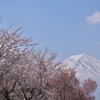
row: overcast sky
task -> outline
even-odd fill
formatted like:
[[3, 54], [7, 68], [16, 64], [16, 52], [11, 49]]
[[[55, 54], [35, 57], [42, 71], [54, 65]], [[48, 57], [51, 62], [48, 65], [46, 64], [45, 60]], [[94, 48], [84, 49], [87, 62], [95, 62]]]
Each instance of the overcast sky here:
[[51, 51], [58, 52], [58, 55], [57, 60], [64, 60], [70, 56], [72, 55], [84, 53], [94, 57], [100, 60], [100, 0], [0, 0], [0, 14], [2, 21], [0, 25], [0, 27], [6, 28], [11, 25], [12, 25], [12, 30], [14, 30], [22, 26], [24, 31], [23, 33], [23, 37], [33, 37], [34, 40], [40, 44], [36, 47], [41, 49], [49, 44], [49, 46], [51, 49]]

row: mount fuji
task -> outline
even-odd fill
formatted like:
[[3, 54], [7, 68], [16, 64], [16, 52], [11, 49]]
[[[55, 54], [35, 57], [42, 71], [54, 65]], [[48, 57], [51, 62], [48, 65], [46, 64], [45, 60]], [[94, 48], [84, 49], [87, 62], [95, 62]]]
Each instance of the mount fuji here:
[[96, 59], [95, 58], [90, 56], [86, 54], [82, 54], [78, 55], [75, 55], [68, 58], [62, 62], [64, 66], [64, 69], [69, 68], [75, 68], [76, 73], [76, 77], [77, 77], [82, 81], [85, 79], [90, 78], [96, 81], [98, 86], [96, 92], [95, 91], [96, 99], [96, 100], [100, 100], [100, 94], [99, 96], [100, 90], [100, 85], [99, 87], [100, 81], [100, 61]]
[[99, 77], [100, 79], [100, 61], [99, 61], [96, 59], [86, 54], [79, 54], [81, 55], [76, 55], [69, 57], [69, 58], [62, 62], [65, 67], [66, 68], [70, 68], [68, 67], [75, 68], [76, 72], [77, 72], [76, 75], [78, 78], [86, 79], [87, 78], [93, 78], [94, 79]]

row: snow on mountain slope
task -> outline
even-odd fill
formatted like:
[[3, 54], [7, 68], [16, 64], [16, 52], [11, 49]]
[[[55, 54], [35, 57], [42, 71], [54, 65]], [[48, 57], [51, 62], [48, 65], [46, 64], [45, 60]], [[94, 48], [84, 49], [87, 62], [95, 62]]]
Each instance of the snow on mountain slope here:
[[65, 68], [70, 68], [68, 67], [75, 68], [77, 72], [76, 75], [78, 77], [81, 79], [92, 78], [94, 79], [100, 77], [100, 61], [99, 61], [96, 59], [86, 54], [81, 54], [79, 55], [75, 55], [70, 57], [64, 61], [63, 62], [63, 66], [64, 64]]
[[97, 83], [97, 89], [95, 93], [93, 94], [96, 96], [96, 100], [100, 100], [100, 61], [99, 61], [96, 59], [86, 54], [81, 54], [79, 55], [75, 55], [70, 57], [64, 61], [62, 62], [64, 66], [64, 69], [71, 67], [72, 68], [76, 68], [74, 69], [78, 72], [76, 72], [76, 76], [82, 81], [85, 79], [90, 78], [96, 81]]

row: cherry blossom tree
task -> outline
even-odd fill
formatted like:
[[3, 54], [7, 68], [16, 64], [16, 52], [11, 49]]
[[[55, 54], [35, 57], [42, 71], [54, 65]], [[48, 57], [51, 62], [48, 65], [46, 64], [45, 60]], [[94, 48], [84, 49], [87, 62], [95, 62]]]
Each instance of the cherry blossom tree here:
[[[24, 67], [23, 67], [24, 69], [22, 69], [22, 66], [29, 63], [30, 62], [29, 58], [34, 55], [33, 51], [34, 47], [36, 44], [31, 44], [32, 39], [30, 38], [22, 38], [21, 35], [22, 32], [20, 32], [21, 30], [21, 28], [19, 28], [13, 32], [9, 32], [10, 26], [8, 29], [4, 30], [5, 29], [0, 29], [0, 96], [3, 95], [7, 100], [11, 100], [10, 98], [10, 94], [13, 92], [16, 85], [16, 81], [18, 78], [16, 74], [18, 69], [19, 70], [21, 71], [25, 69], [26, 68]], [[12, 85], [12, 81], [14, 80], [14, 82]], [[7, 80], [9, 79], [10, 81]]]
[[97, 86], [96, 82], [91, 79], [84, 80], [84, 81], [82, 84], [76, 76], [75, 78], [76, 71], [75, 73], [75, 69], [69, 69], [71, 68], [64, 70], [62, 72], [62, 70], [57, 74], [55, 76], [51, 83], [51, 84], [53, 87], [52, 94], [53, 92], [52, 96], [54, 100], [95, 100], [95, 96], [93, 96], [93, 94], [95, 91], [97, 87]]
[[[52, 80], [53, 75], [55, 71], [55, 68], [60, 65], [60, 62], [56, 63], [53, 62], [54, 58], [55, 60], [56, 54], [54, 53], [49, 53], [48, 47], [47, 49], [46, 47], [44, 51], [40, 50], [35, 54], [38, 56], [36, 56], [34, 64], [30, 67], [32, 67], [30, 71], [29, 69], [30, 75], [28, 73], [27, 73], [29, 78], [29, 75], [30, 77], [30, 78], [21, 79], [21, 81], [19, 81], [20, 86], [25, 100], [48, 100], [49, 97], [50, 99], [49, 95], [50, 97], [49, 93], [49, 89], [48, 89], [50, 81]], [[27, 95], [28, 94], [30, 95]]]

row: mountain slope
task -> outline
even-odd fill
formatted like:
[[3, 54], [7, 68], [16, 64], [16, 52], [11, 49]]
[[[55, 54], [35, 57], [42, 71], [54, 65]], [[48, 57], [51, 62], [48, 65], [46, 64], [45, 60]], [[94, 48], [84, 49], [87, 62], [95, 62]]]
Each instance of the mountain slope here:
[[99, 77], [100, 77], [100, 61], [99, 61], [96, 59], [86, 54], [81, 54], [79, 55], [75, 55], [70, 57], [64, 61], [63, 62], [63, 66], [64, 64], [65, 68], [70, 68], [68, 67], [75, 68], [77, 72], [76, 75], [77, 76], [80, 78], [84, 79], [89, 78], [94, 78], [92, 79]]
[[97, 89], [95, 93], [93, 94], [96, 96], [96, 100], [100, 100], [100, 61], [99, 61], [96, 59], [86, 54], [81, 54], [79, 55], [75, 55], [70, 57], [64, 61], [62, 62], [64, 66], [64, 69], [71, 67], [72, 68], [76, 68], [74, 69], [78, 72], [76, 72], [76, 76], [82, 81], [85, 79], [90, 78], [96, 81], [97, 83]]

